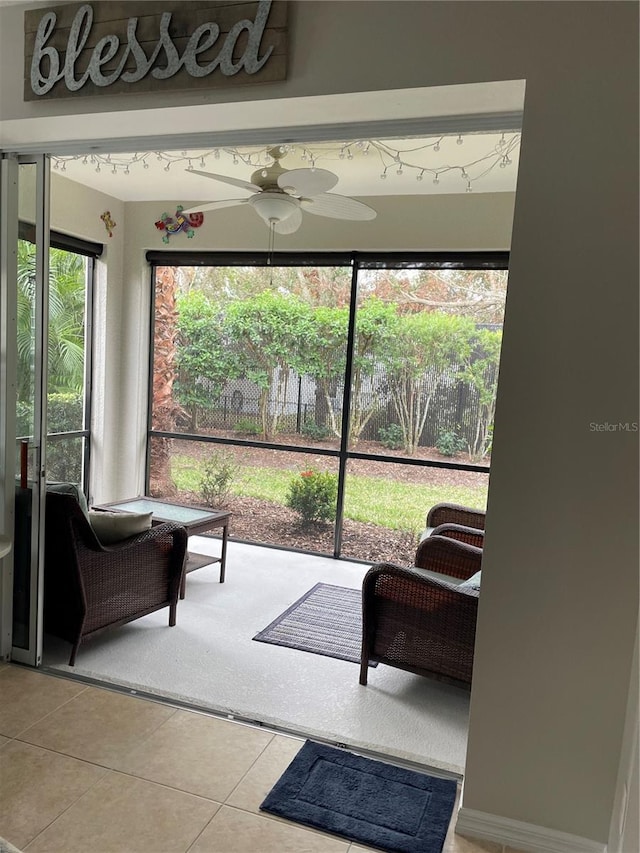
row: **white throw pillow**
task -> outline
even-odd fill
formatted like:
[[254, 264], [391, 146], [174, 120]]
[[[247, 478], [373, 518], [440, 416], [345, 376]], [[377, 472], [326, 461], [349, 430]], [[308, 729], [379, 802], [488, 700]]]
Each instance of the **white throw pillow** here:
[[143, 532], [151, 528], [152, 512], [144, 513], [114, 512], [89, 510], [89, 520], [96, 535], [102, 545], [110, 545]]

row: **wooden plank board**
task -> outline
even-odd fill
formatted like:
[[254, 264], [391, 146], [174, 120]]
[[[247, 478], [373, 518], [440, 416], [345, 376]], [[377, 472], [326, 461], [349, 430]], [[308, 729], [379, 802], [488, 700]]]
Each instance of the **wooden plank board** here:
[[[63, 72], [73, 20], [82, 5], [90, 5], [94, 16], [81, 51], [73, 64], [73, 78], [81, 81], [94, 55], [94, 49], [104, 37], [115, 36], [121, 42], [112, 60], [100, 64], [100, 73], [107, 78], [119, 69], [121, 74], [138, 68], [135, 56], [130, 52], [121, 68], [122, 60], [128, 48], [127, 26], [130, 18], [137, 18], [135, 38], [147, 58], [152, 57], [160, 39], [161, 14], [171, 11], [171, 20], [168, 32], [178, 56], [182, 56], [196, 27], [213, 22], [221, 31], [212, 46], [197, 54], [196, 63], [201, 68], [213, 63], [223, 49], [228, 32], [241, 20], [255, 21], [260, 5], [259, 1], [235, 0], [162, 0], [158, 2], [105, 2], [101, 0], [93, 3], [54, 7], [25, 12], [24, 100], [33, 100], [114, 94], [169, 91], [212, 88], [225, 88], [252, 83], [273, 82], [286, 79], [288, 51], [287, 28], [287, 0], [272, 0], [267, 21], [260, 42], [259, 59], [272, 50], [264, 65], [256, 73], [248, 73], [244, 67], [234, 74], [225, 75], [218, 66], [204, 76], [192, 76], [184, 66], [167, 79], [158, 79], [150, 73], [156, 67], [161, 69], [168, 63], [164, 47], [160, 48], [157, 61], [143, 78], [134, 82], [123, 81], [119, 75], [110, 85], [101, 86], [88, 79], [78, 89], [70, 90], [63, 79], [56, 82], [49, 90], [39, 94], [32, 90], [31, 73], [37, 29], [44, 15], [52, 11], [58, 16], [54, 28], [44, 45], [47, 51], [54, 54], [59, 66], [59, 73]], [[235, 41], [231, 61], [236, 64], [245, 54], [250, 35], [244, 28]], [[49, 57], [40, 55], [40, 66], [45, 80], [49, 72]]]

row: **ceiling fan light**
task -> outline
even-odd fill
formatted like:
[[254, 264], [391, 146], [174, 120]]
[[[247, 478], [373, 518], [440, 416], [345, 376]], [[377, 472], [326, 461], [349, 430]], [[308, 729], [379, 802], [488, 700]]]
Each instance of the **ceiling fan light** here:
[[295, 199], [284, 193], [263, 192], [252, 197], [249, 202], [264, 221], [268, 224], [272, 222], [277, 223], [289, 218], [298, 208], [298, 204]]

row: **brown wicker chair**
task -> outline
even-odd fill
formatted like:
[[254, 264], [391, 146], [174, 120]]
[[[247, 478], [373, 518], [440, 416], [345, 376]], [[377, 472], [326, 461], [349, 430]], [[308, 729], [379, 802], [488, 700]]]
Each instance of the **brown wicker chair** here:
[[175, 625], [178, 596], [185, 560], [187, 537], [185, 528], [176, 524], [163, 523], [111, 546], [102, 546], [76, 499], [72, 495], [48, 493], [46, 501], [44, 590], [44, 621], [45, 631], [73, 643], [69, 664], [73, 667], [80, 642], [106, 629], [118, 626], [169, 606], [169, 626]]
[[426, 518], [426, 528], [434, 528], [444, 524], [454, 524], [461, 525], [477, 529], [484, 530], [486, 513], [482, 510], [474, 509], [456, 504], [450, 503], [440, 503], [433, 506], [429, 511]]
[[420, 542], [431, 535], [442, 535], [482, 548], [484, 544], [485, 512], [461, 505], [449, 503], [440, 503], [433, 506], [429, 511], [426, 518], [426, 527], [420, 535]]
[[446, 537], [431, 536], [420, 544], [416, 560], [420, 566], [403, 567], [389, 563], [376, 564], [369, 569], [363, 581], [363, 632], [360, 683], [366, 686], [369, 661], [376, 661], [419, 674], [432, 676], [464, 686], [471, 684], [479, 590], [460, 586], [460, 581], [468, 579], [481, 569], [482, 549]]
[[[484, 530], [471, 527], [459, 524], [448, 523], [441, 524], [434, 528], [429, 536], [443, 536], [472, 545], [479, 548], [484, 548]], [[417, 556], [415, 565], [421, 565]]]

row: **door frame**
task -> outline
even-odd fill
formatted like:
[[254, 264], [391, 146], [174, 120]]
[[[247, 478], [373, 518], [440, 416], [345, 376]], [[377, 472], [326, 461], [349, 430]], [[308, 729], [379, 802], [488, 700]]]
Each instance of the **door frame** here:
[[44, 570], [44, 536], [46, 485], [46, 425], [48, 318], [50, 164], [48, 155], [11, 155], [2, 157], [0, 254], [2, 293], [0, 305], [0, 340], [4, 357], [0, 369], [0, 399], [6, 402], [0, 422], [0, 463], [3, 473], [1, 519], [3, 534], [13, 539], [15, 516], [16, 452], [17, 318], [17, 263], [18, 225], [20, 213], [20, 170], [22, 166], [35, 165], [35, 205], [34, 216], [36, 255], [35, 284], [34, 361], [33, 476], [31, 480], [31, 532], [29, 578], [29, 616], [26, 645], [18, 647], [13, 642], [13, 591], [15, 576], [13, 553], [3, 559], [2, 584], [0, 588], [0, 653], [2, 658], [38, 667], [42, 661]]
[[[17, 260], [18, 218], [16, 214], [18, 203], [18, 162], [16, 157], [1, 157], [0, 162], [0, 399], [3, 403], [0, 419], [0, 470], [2, 477], [0, 487], [0, 535], [4, 541], [13, 543], [14, 533], [15, 482], [15, 422], [17, 297], [15, 283], [17, 275]], [[0, 660], [7, 660], [11, 657], [13, 598], [13, 550], [0, 559]]]

